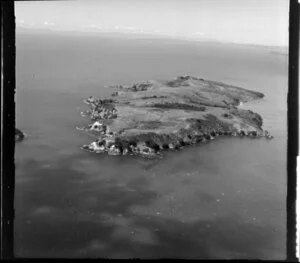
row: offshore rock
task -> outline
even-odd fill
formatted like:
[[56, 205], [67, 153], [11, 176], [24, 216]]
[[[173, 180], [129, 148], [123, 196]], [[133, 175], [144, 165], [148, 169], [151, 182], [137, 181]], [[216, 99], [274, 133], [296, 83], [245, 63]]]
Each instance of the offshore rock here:
[[15, 128], [15, 142], [21, 142], [25, 137], [24, 133], [19, 130], [20, 129]]

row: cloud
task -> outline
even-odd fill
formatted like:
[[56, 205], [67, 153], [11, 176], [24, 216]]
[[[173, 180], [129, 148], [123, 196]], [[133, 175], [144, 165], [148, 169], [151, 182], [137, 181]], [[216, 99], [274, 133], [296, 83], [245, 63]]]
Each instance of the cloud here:
[[123, 26], [115, 25], [113, 28], [116, 30], [128, 30], [129, 31], [138, 30], [138, 28], [137, 27], [129, 26]]
[[46, 21], [45, 20], [44, 25], [49, 26], [53, 26], [56, 24], [54, 22], [50, 22]]
[[201, 36], [206, 34], [203, 32], [195, 32], [191, 35], [194, 35]]
[[27, 28], [31, 28], [36, 26], [36, 24], [34, 23], [29, 23], [24, 20], [17, 20], [16, 22], [16, 26], [18, 27]]
[[87, 32], [94, 32], [105, 31], [105, 27], [101, 25], [92, 24], [89, 24], [85, 25], [81, 25], [79, 28], [80, 31]]
[[91, 24], [89, 25], [85, 25], [82, 27], [89, 28], [97, 28], [101, 29], [103, 27], [100, 25]]
[[137, 28], [136, 27], [126, 26], [125, 27], [121, 27], [121, 29], [132, 30], [136, 30]]

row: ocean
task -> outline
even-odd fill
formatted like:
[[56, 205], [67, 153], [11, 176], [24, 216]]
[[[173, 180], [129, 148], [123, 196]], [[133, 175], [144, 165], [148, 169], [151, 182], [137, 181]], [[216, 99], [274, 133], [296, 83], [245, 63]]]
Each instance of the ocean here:
[[[156, 258], [261, 259], [286, 259], [286, 190], [288, 57], [285, 52], [276, 48], [207, 42], [197, 42], [169, 39], [112, 37], [86, 33], [17, 32], [16, 41], [17, 64], [16, 69], [16, 126], [27, 134], [27, 138], [15, 147], [16, 182], [15, 189], [15, 257], [112, 258]], [[102, 97], [109, 95], [113, 91], [103, 86], [113, 84], [127, 84], [150, 79], [172, 79], [184, 73], [265, 93], [265, 99], [240, 106], [256, 112], [263, 117], [265, 129], [270, 131], [275, 139], [218, 138], [211, 142], [192, 146], [177, 152], [166, 152], [161, 159], [148, 160], [131, 156], [117, 156], [99, 155], [81, 151], [80, 146], [94, 140], [85, 133], [77, 130], [76, 126], [89, 124], [89, 120], [82, 117], [79, 113], [87, 108], [81, 100], [92, 95]]]

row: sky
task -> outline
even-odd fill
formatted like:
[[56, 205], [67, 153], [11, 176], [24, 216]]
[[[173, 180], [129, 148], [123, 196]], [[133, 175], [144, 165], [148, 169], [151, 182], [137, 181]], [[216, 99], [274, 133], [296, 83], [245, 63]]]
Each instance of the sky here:
[[289, 0], [283, 0], [86, 0], [68, 1], [15, 1], [15, 7], [16, 23], [17, 27], [34, 28], [42, 28], [56, 30], [61, 30], [107, 32], [118, 32], [130, 34], [149, 34], [183, 38], [194, 40], [212, 40], [235, 43], [275, 46], [288, 46]]

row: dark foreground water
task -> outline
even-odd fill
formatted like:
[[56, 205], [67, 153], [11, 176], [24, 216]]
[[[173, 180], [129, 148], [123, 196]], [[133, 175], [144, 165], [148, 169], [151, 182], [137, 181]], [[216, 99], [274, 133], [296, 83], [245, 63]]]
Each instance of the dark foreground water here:
[[[20, 257], [70, 257], [151, 258], [175, 257], [186, 258], [248, 258], [285, 259], [286, 227], [286, 124], [287, 56], [267, 49], [234, 45], [192, 43], [179, 41], [111, 39], [85, 35], [39, 35], [19, 33], [17, 37], [17, 92], [16, 96], [17, 126], [29, 136], [25, 141], [16, 145], [15, 230], [15, 256]], [[179, 152], [169, 152], [160, 160], [146, 160], [129, 156], [119, 157], [92, 154], [80, 151], [79, 146], [92, 140], [87, 134], [75, 130], [75, 125], [83, 125], [89, 121], [80, 116], [80, 111], [84, 109], [82, 98], [92, 95], [104, 96], [111, 93], [102, 85], [129, 83], [141, 80], [172, 78], [185, 73], [220, 81], [263, 92], [267, 96], [263, 101], [243, 106], [258, 112], [263, 116], [265, 126], [275, 137], [272, 141], [231, 138], [219, 138], [209, 143], [191, 147]]]

